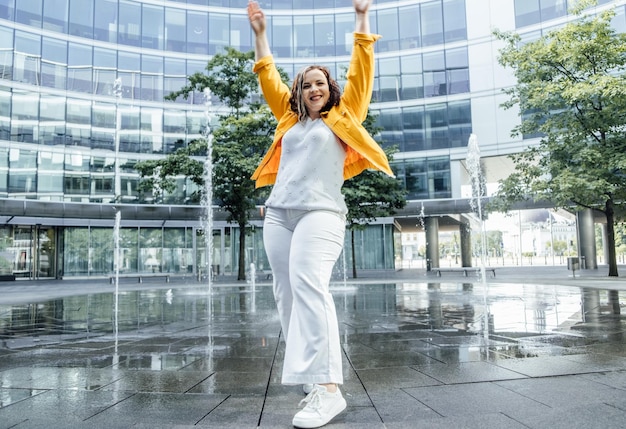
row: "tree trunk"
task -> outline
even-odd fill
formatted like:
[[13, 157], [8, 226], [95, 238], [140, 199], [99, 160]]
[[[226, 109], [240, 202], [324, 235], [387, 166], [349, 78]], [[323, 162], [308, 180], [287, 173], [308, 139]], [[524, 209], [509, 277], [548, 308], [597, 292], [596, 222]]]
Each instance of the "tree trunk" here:
[[354, 229], [350, 228], [351, 236], [351, 244], [352, 260], [352, 264], [353, 278], [357, 278], [356, 262], [355, 247], [354, 233]]
[[240, 223], [239, 224], [239, 251], [238, 274], [238, 280], [246, 280], [246, 268], [245, 264], [246, 256], [245, 252], [246, 248], [245, 244], [246, 234], [246, 222]]
[[614, 213], [614, 207], [612, 199], [608, 199], [605, 205], [605, 214], [607, 222], [607, 242], [608, 254], [609, 276], [614, 277], [619, 277], [617, 263], [615, 242]]

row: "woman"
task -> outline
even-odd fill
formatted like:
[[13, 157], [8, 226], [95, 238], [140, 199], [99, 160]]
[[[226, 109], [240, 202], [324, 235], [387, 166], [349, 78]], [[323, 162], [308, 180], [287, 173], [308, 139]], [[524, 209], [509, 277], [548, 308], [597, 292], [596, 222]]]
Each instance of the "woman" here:
[[380, 36], [369, 33], [368, 11], [372, 0], [353, 0], [356, 17], [353, 51], [343, 95], [326, 67], [314, 65], [305, 68], [295, 77], [291, 90], [282, 81], [273, 61], [266, 33], [266, 18], [256, 1], [248, 3], [249, 20], [255, 36], [255, 68], [264, 96], [278, 123], [273, 143], [252, 177], [258, 186], [274, 185], [266, 204], [267, 209], [264, 224], [264, 243], [274, 280], [274, 293], [286, 346], [282, 377], [282, 384], [304, 384], [305, 392], [311, 390], [303, 401], [306, 405], [292, 420], [295, 427], [312, 428], [323, 426], [347, 407], [338, 385], [343, 383], [342, 358], [336, 312], [329, 286], [332, 269], [343, 247], [347, 209], [341, 191], [342, 182], [369, 167], [393, 175], [384, 152], [361, 125], [367, 114], [373, 86], [374, 61], [373, 44]]

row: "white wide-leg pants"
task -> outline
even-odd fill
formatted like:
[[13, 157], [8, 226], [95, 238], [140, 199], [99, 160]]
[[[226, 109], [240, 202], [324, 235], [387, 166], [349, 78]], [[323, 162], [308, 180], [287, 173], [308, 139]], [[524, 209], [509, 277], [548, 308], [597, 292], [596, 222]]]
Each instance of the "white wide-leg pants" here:
[[302, 210], [267, 208], [263, 231], [265, 248], [273, 274], [273, 289], [286, 345], [282, 377], [282, 384], [343, 383], [342, 362], [338, 324], [334, 302], [329, 287], [332, 269], [343, 248], [345, 229], [345, 217], [341, 214], [323, 210], [306, 211]]

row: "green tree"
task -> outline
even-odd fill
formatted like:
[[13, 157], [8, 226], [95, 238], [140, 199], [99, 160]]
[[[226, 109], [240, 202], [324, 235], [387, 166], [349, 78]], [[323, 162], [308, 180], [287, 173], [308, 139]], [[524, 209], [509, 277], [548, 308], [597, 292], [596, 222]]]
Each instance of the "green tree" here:
[[521, 124], [512, 130], [513, 136], [530, 135], [541, 135], [539, 144], [513, 156], [516, 171], [503, 181], [491, 207], [507, 210], [512, 202], [530, 199], [551, 201], [558, 207], [581, 209], [588, 208], [601, 211], [606, 216], [609, 257], [609, 276], [618, 276], [616, 260], [614, 228], [615, 222], [623, 216], [626, 199], [626, 91], [626, 34], [616, 34], [611, 25], [612, 11], [589, 16], [589, 2], [580, 2], [573, 12], [578, 19], [548, 32], [537, 40], [524, 44], [518, 34], [499, 32], [493, 33], [505, 44], [499, 55], [500, 64], [513, 70], [518, 83], [505, 91], [510, 98], [503, 106], [508, 109], [518, 105], [523, 115]]
[[[346, 181], [343, 187], [343, 192], [348, 209], [347, 220], [347, 228], [350, 232], [351, 238], [352, 270], [353, 278], [357, 278], [354, 235], [355, 230], [364, 229], [366, 225], [379, 217], [386, 217], [391, 216], [406, 205], [406, 191], [398, 180], [379, 171], [367, 170]], [[363, 125], [371, 135], [375, 136], [380, 132], [381, 128], [375, 126], [375, 117], [369, 113]], [[384, 148], [389, 160], [397, 150], [395, 147]]]
[[[214, 201], [228, 213], [227, 221], [237, 223], [239, 227], [239, 247], [238, 280], [245, 280], [245, 250], [246, 228], [249, 222], [250, 214], [264, 191], [256, 190], [250, 177], [270, 143], [276, 124], [267, 107], [251, 100], [251, 94], [258, 94], [258, 80], [252, 69], [254, 52], [244, 53], [228, 47], [225, 54], [217, 54], [208, 62], [205, 73], [198, 72], [188, 77], [188, 84], [178, 91], [167, 96], [171, 101], [181, 96], [186, 98], [193, 92], [203, 92], [208, 88], [229, 110], [227, 114], [219, 116], [219, 124], [212, 132], [212, 188]], [[136, 167], [142, 178], [141, 189], [150, 191], [159, 195], [175, 190], [174, 176], [187, 176], [200, 191], [191, 194], [191, 202], [200, 203], [204, 187], [204, 160], [208, 151], [207, 139], [198, 139], [163, 159], [141, 162]]]

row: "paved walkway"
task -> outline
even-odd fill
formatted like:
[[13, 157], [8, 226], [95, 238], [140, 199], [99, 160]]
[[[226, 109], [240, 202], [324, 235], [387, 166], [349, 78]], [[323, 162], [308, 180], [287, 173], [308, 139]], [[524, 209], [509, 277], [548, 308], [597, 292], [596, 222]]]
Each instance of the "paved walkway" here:
[[[419, 270], [360, 273], [361, 279], [335, 282], [332, 287], [338, 312], [344, 359], [344, 392], [349, 407], [326, 427], [331, 428], [626, 428], [626, 287], [623, 278], [606, 279], [606, 268], [577, 272], [575, 277], [563, 267], [496, 268], [496, 278], [465, 277], [460, 273], [443, 273], [441, 277]], [[105, 281], [0, 282], [0, 428], [288, 428], [302, 395], [300, 386], [282, 386], [280, 378], [284, 347], [268, 281], [253, 285], [222, 278], [209, 287], [194, 280], [178, 278], [169, 283], [153, 280], [139, 284], [128, 281], [119, 284], [119, 294]]]

